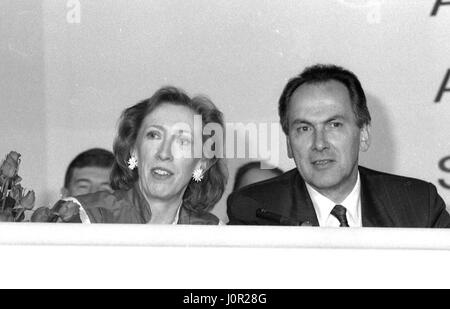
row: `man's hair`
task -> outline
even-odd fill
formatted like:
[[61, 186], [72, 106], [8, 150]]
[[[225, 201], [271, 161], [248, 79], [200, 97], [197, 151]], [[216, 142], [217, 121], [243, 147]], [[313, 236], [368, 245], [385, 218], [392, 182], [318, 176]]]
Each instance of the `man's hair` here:
[[304, 84], [319, 84], [334, 80], [342, 83], [347, 89], [349, 93], [352, 105], [352, 109], [354, 113], [358, 127], [361, 128], [365, 125], [369, 125], [371, 120], [370, 114], [367, 105], [365, 93], [356, 75], [350, 71], [335, 65], [329, 65], [317, 64], [307, 68], [297, 76], [289, 80], [284, 89], [279, 100], [279, 113], [280, 121], [283, 131], [287, 136], [289, 128], [287, 111], [288, 109], [290, 100], [295, 90]]
[[[129, 170], [127, 163], [130, 157], [131, 151], [135, 144], [139, 130], [145, 117], [151, 113], [160, 106], [166, 104], [171, 104], [179, 106], [185, 106], [202, 117], [202, 121], [203, 127], [211, 123], [219, 124], [223, 129], [225, 128], [222, 114], [208, 97], [198, 96], [191, 98], [182, 90], [175, 87], [168, 86], [160, 89], [153, 94], [153, 96], [138, 103], [124, 110], [119, 120], [118, 131], [113, 144], [113, 149], [115, 160], [111, 174], [111, 187], [116, 190], [127, 190], [133, 187], [139, 177], [138, 169]], [[183, 197], [183, 204], [187, 207], [193, 210], [208, 210], [214, 206], [220, 199], [225, 189], [228, 177], [228, 171], [224, 159], [215, 157], [208, 159], [209, 163], [209, 167], [205, 173], [202, 182], [197, 182], [191, 179], [187, 187]], [[203, 142], [205, 142], [210, 136], [203, 134]]]
[[[261, 169], [261, 162], [259, 161], [251, 161], [239, 167], [235, 175], [233, 190], [234, 191], [235, 191], [240, 187], [242, 180], [242, 179], [247, 172], [254, 169], [259, 170]], [[279, 168], [275, 167], [269, 170], [274, 173], [277, 176], [281, 176], [284, 172]]]
[[94, 148], [85, 151], [77, 155], [71, 162], [68, 167], [65, 175], [64, 186], [66, 188], [68, 188], [75, 168], [94, 167], [107, 168], [111, 168], [115, 159], [111, 151], [99, 148]]

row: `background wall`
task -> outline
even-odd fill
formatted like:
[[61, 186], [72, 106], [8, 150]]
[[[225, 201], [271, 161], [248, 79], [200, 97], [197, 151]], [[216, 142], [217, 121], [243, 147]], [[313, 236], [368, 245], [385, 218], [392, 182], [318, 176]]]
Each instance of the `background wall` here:
[[[183, 88], [190, 94], [205, 93], [212, 99], [224, 113], [228, 122], [277, 122], [277, 100], [286, 81], [306, 66], [319, 62], [340, 64], [358, 75], [366, 91], [373, 120], [373, 142], [370, 151], [362, 155], [361, 163], [376, 169], [425, 179], [435, 184], [439, 192], [450, 206], [450, 189], [445, 187], [450, 181], [450, 160], [441, 161], [450, 155], [450, 93], [445, 91], [439, 103], [434, 102], [450, 64], [450, 5], [435, 6], [441, 1], [325, 0], [228, 0], [76, 1], [44, 0], [39, 1], [1, 1], [0, 30], [0, 102], [3, 116], [0, 122], [0, 155], [14, 149], [22, 153], [23, 157], [20, 173], [24, 179], [23, 184], [36, 190], [38, 195], [38, 206], [53, 204], [57, 199], [67, 165], [76, 154], [88, 148], [97, 146], [111, 149], [117, 119], [123, 109], [149, 96], [162, 85], [172, 84]], [[279, 134], [279, 166], [285, 170], [295, 165], [287, 159], [284, 137]], [[230, 160], [230, 188], [233, 184], [234, 171], [244, 160]], [[224, 198], [214, 211], [226, 222]]]
[[19, 175], [23, 178], [22, 185], [35, 190], [40, 201], [48, 200], [50, 186], [48, 181], [51, 176], [47, 174], [47, 142], [46, 138], [47, 126], [45, 81], [43, 15], [42, 4], [38, 1], [8, 0], [2, 1], [0, 3], [0, 162], [2, 162], [7, 153], [11, 150], [15, 150], [21, 153], [23, 157], [20, 166]]

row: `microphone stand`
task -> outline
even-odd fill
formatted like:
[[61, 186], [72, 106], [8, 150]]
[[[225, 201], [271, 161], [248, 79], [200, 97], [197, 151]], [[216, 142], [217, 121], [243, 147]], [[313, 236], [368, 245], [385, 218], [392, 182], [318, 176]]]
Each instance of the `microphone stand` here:
[[293, 219], [267, 210], [262, 208], [258, 208], [256, 211], [256, 216], [279, 224], [279, 225], [290, 226], [312, 226], [312, 224], [308, 221], [301, 222]]

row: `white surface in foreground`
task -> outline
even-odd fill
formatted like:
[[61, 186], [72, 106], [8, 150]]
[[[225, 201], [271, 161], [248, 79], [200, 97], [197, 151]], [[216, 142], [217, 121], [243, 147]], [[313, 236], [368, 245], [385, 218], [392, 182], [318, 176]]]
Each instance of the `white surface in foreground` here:
[[221, 288], [225, 289], [304, 288], [450, 288], [450, 251], [412, 250], [305, 249], [251, 248], [225, 248], [113, 247], [86, 246], [0, 246], [0, 252], [4, 258], [11, 262], [8, 266], [4, 264], [1, 274], [0, 288], [159, 288], [172, 289], [176, 288], [193, 289], [201, 288], [212, 289]]
[[1, 273], [0, 288], [182, 288], [186, 289], [209, 288], [237, 289], [292, 288], [450, 288], [450, 235], [448, 230], [416, 229], [331, 229], [304, 227], [182, 226], [43, 224], [13, 224], [0, 224], [0, 254], [4, 261]]
[[450, 230], [444, 229], [410, 229], [376, 228], [352, 228], [348, 229], [330, 228], [303, 227], [257, 226], [232, 226], [154, 225], [93, 224], [89, 225], [78, 224], [2, 223], [0, 227], [0, 244], [11, 245], [86, 245], [119, 246], [208, 247], [304, 248], [354, 248], [365, 249], [369, 248], [388, 249], [425, 249], [450, 250]]

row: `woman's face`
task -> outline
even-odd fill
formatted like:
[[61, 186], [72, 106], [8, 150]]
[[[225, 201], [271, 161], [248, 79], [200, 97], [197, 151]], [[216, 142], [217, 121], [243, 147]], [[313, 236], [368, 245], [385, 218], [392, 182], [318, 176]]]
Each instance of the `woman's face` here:
[[[153, 199], [168, 200], [182, 198], [185, 190], [192, 176], [192, 172], [201, 165], [203, 161], [199, 158], [194, 158], [192, 154], [193, 150], [195, 133], [200, 134], [202, 132], [194, 132], [194, 113], [190, 108], [169, 103], [164, 103], [145, 117], [139, 130], [135, 146], [132, 152], [136, 157], [138, 161], [139, 183], [141, 189], [147, 198]], [[197, 130], [202, 130], [201, 125]]]

